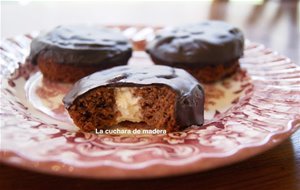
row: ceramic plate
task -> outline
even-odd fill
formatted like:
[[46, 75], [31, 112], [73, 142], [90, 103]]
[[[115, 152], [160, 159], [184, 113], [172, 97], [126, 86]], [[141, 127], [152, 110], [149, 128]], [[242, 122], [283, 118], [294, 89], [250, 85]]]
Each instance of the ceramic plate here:
[[[29, 52], [29, 45], [36, 32], [6, 40], [1, 43], [1, 161], [8, 164], [37, 171], [61, 175], [108, 179], [123, 178], [144, 178], [174, 175], [203, 171], [237, 162], [258, 154], [277, 145], [296, 131], [300, 124], [300, 69], [289, 59], [276, 53], [260, 44], [252, 43], [247, 41], [243, 58], [240, 59], [241, 69], [233, 76], [215, 84], [205, 85], [206, 96], [205, 109], [205, 124], [201, 126], [192, 126], [182, 132], [154, 135], [98, 135], [79, 131], [72, 123], [61, 102], [62, 98], [69, 89], [71, 85], [55, 83], [44, 80], [41, 74], [36, 67], [26, 63], [25, 59]], [[153, 38], [154, 29], [150, 27], [120, 27], [124, 34], [134, 42], [135, 51], [129, 64], [152, 64], [148, 56], [142, 50], [146, 42]]]

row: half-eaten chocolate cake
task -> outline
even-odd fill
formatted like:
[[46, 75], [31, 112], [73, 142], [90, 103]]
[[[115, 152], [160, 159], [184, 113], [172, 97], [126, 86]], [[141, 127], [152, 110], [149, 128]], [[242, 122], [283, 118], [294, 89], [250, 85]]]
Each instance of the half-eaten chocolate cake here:
[[196, 79], [184, 70], [165, 66], [156, 66], [121, 66], [95, 73], [84, 78], [78, 81], [67, 95], [63, 99], [64, 104], [75, 124], [83, 131], [94, 131], [97, 129], [108, 129], [112, 127], [141, 128], [144, 129], [163, 129], [169, 132], [183, 129], [192, 125], [202, 125], [204, 121], [204, 93], [203, 89]]

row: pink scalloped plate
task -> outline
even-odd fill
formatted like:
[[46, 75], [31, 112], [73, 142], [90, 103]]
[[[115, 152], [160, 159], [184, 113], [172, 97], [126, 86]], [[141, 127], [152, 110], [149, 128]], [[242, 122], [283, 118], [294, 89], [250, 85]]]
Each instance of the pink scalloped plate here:
[[[205, 114], [205, 124], [201, 126], [192, 126], [181, 132], [153, 135], [98, 135], [79, 131], [72, 123], [61, 102], [63, 96], [67, 93], [72, 85], [68, 84], [53, 83], [44, 79], [36, 66], [25, 63], [25, 59], [29, 52], [29, 45], [36, 33], [5, 40], [1, 44], [1, 113], [1, 162], [11, 165], [41, 172], [61, 175], [105, 179], [145, 178], [176, 175], [204, 171], [241, 161], [248, 158], [261, 153], [279, 144], [299, 128], [300, 124], [300, 68], [289, 59], [261, 45], [247, 41], [243, 57], [240, 59], [241, 69], [233, 76], [217, 83], [204, 86], [206, 91]], [[153, 64], [147, 55], [142, 51], [147, 40], [151, 40], [155, 31], [152, 27], [118, 27], [125, 35], [134, 42], [135, 51], [129, 63], [133, 65], [142, 64]]]

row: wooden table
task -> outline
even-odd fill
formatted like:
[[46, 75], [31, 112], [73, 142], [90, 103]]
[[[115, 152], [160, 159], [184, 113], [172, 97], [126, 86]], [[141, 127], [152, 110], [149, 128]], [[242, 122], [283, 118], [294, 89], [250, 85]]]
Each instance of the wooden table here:
[[[81, 189], [174, 189], [257, 189], [300, 190], [300, 129], [289, 139], [277, 147], [260, 155], [237, 164], [201, 173], [198, 173], [182, 176], [143, 180], [130, 180], [116, 181], [96, 180], [72, 178], [53, 176], [26, 171], [8, 166], [0, 165], [0, 189], [4, 190], [15, 189]], [[227, 3], [224, 1], [221, 3], [216, 2], [210, 5], [209, 14], [204, 15], [206, 7], [199, 2], [187, 3], [183, 8], [182, 3], [178, 2], [172, 4], [156, 2], [143, 4], [139, 3], [133, 3], [128, 7], [116, 7], [117, 11], [128, 10], [143, 10], [161, 7], [168, 9], [168, 14], [163, 14], [163, 11], [158, 11], [157, 14], [151, 15], [151, 18], [157, 19], [157, 24], [177, 24], [199, 20], [208, 18], [225, 20], [242, 28], [249, 39], [257, 41], [277, 50], [286, 55], [299, 64], [299, 25], [296, 17], [297, 11], [297, 1], [282, 1], [281, 4], [272, 2], [258, 6], [243, 3], [237, 4]], [[21, 10], [19, 6], [10, 4], [3, 7], [3, 12], [16, 11], [20, 11], [20, 18], [28, 16], [32, 9], [40, 6], [39, 11], [43, 11], [44, 6], [35, 4], [25, 10]], [[152, 24], [149, 15], [144, 14], [134, 15], [132, 18], [128, 13], [128, 17], [115, 20], [127, 24], [126, 18], [134, 23]], [[52, 3], [48, 12], [48, 17], [51, 17], [51, 11], [55, 10], [60, 15], [59, 9], [64, 10], [65, 4], [56, 4], [57, 8]], [[185, 15], [177, 19], [169, 13], [177, 14], [177, 10], [185, 10]], [[14, 18], [8, 16], [4, 21], [4, 25], [13, 21]], [[76, 14], [76, 6], [80, 7], [80, 4], [69, 4]], [[106, 3], [102, 10], [107, 9], [110, 5]], [[102, 18], [100, 6], [98, 16]], [[195, 12], [198, 6], [199, 12]], [[43, 17], [47, 18], [47, 12]], [[110, 6], [117, 6], [115, 3]], [[56, 18], [55, 22], [60, 22]], [[16, 31], [16, 28], [10, 32]]]

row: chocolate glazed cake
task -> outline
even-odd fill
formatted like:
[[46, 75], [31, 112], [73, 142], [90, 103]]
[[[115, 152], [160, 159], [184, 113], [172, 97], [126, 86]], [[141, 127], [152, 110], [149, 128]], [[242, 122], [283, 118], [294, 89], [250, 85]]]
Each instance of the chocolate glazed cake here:
[[78, 81], [67, 95], [63, 99], [64, 104], [75, 124], [83, 131], [95, 131], [95, 129], [105, 129], [116, 126], [149, 129], [164, 129], [170, 132], [182, 129], [192, 125], [202, 125], [204, 120], [203, 116], [204, 112], [204, 93], [203, 89], [196, 79], [182, 69], [177, 69], [165, 66], [142, 66], [138, 67], [120, 66], [108, 70], [97, 72]]
[[199, 81], [207, 83], [214, 82], [232, 74], [239, 68], [239, 64], [238, 59], [243, 55], [244, 39], [242, 32], [237, 28], [221, 21], [207, 21], [203, 22], [164, 30], [158, 33], [155, 39], [147, 45], [147, 51], [150, 55], [152, 59], [156, 64], [165, 65], [182, 68], [186, 70], [199, 80]]
[[31, 44], [31, 50], [28, 59], [32, 64], [37, 64], [44, 77], [53, 81], [66, 82], [74, 82], [83, 77], [97, 71], [113, 67], [113, 66], [126, 65], [132, 53], [131, 45], [129, 42], [121, 33], [111, 29], [98, 27], [86, 26], [58, 26], [51, 31], [45, 34], [42, 34], [33, 40]]

